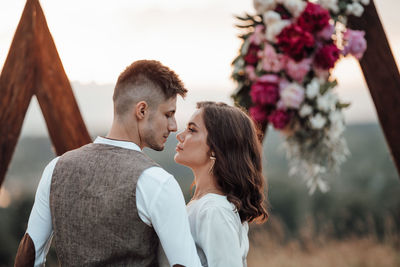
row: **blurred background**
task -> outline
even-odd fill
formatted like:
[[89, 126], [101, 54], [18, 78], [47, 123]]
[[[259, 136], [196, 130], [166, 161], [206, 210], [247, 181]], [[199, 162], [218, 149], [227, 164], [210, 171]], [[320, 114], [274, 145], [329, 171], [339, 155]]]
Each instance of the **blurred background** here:
[[[327, 194], [316, 193], [310, 197], [303, 181], [288, 176], [288, 166], [282, 146], [282, 137], [270, 128], [264, 143], [264, 173], [268, 180], [271, 218], [263, 225], [252, 225], [250, 231], [251, 244], [248, 259], [249, 266], [400, 266], [400, 182], [381, 129], [377, 120], [375, 109], [357, 62], [352, 59], [344, 59], [337, 64], [334, 73], [340, 83], [336, 91], [343, 100], [353, 103], [346, 113], [348, 128], [345, 135], [351, 151], [351, 155], [339, 174], [328, 177], [331, 189]], [[92, 137], [106, 134], [112, 120], [112, 100], [113, 86], [120, 72], [133, 61], [140, 59], [156, 59], [175, 70], [182, 78], [189, 90], [186, 100], [179, 100], [177, 113], [178, 127], [182, 129], [193, 111], [197, 101], [206, 100], [222, 101], [232, 104], [230, 96], [236, 86], [230, 79], [231, 68], [230, 63], [236, 55], [240, 42], [233, 15], [253, 12], [252, 0], [206, 0], [199, 2], [179, 0], [170, 1], [152, 0], [145, 1], [133, 0], [103, 1], [59, 1], [41, 0], [41, 4], [66, 72], [70, 80], [84, 120]], [[55, 156], [40, 109], [34, 97], [24, 121], [22, 133], [0, 193], [0, 266], [12, 266], [19, 241], [25, 231], [35, 192], [42, 172], [47, 163]], [[4, 63], [25, 2], [21, 0], [0, 1], [0, 71]], [[145, 151], [178, 179], [187, 202], [190, 198], [189, 188], [194, 176], [190, 170], [174, 163], [173, 158], [176, 141], [175, 135], [171, 135], [163, 152]], [[400, 33], [398, 13], [400, 6], [399, 0], [374, 0], [396, 59], [400, 57]], [[58, 265], [55, 254], [52, 250], [48, 258], [48, 266]]]

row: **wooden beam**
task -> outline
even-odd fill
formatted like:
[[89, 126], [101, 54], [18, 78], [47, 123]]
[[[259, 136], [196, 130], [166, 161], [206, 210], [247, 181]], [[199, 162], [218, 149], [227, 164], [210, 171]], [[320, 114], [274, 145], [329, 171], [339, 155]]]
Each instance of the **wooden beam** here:
[[37, 72], [36, 95], [45, 119], [51, 139], [55, 148], [57, 155], [61, 155], [67, 151], [81, 146], [91, 142], [91, 139], [81, 115], [68, 78], [65, 72], [53, 40], [47, 25], [46, 19], [38, 1], [34, 0], [36, 15], [35, 26], [37, 61], [36, 70]]
[[67, 151], [91, 142], [91, 139], [82, 118], [68, 79], [66, 75], [38, 0], [27, 0], [21, 19], [18, 26], [0, 77], [0, 188], [3, 181], [17, 143], [21, 130], [24, 118], [32, 96], [36, 95], [45, 118], [49, 133], [58, 156]]
[[349, 18], [348, 25], [351, 29], [356, 29], [366, 31], [365, 37], [367, 41], [367, 49], [363, 57], [359, 62], [376, 108], [377, 114], [387, 142], [400, 177], [400, 77], [398, 69], [392, 53], [381, 22], [373, 1], [371, 0], [370, 4], [366, 6], [362, 17], [358, 18], [353, 16]]

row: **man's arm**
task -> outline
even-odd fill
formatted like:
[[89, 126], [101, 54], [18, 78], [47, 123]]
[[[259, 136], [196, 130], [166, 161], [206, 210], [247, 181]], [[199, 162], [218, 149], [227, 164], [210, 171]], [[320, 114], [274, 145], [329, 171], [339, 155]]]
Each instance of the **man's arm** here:
[[[162, 169], [158, 167], [154, 167], [145, 170], [139, 179], [137, 187], [137, 199], [139, 215], [144, 222], [149, 221], [156, 232], [166, 255], [171, 266], [184, 266], [188, 267], [197, 266], [201, 266], [193, 238], [191, 234], [189, 224], [185, 203], [181, 189], [173, 176]], [[144, 210], [140, 211], [142, 205], [144, 206]]]
[[51, 243], [52, 233], [52, 225], [50, 207], [49, 199], [50, 195], [51, 178], [58, 158], [56, 158], [47, 165], [43, 173], [36, 192], [35, 201], [29, 218], [27, 230], [19, 245], [15, 260], [15, 266], [43, 266]]

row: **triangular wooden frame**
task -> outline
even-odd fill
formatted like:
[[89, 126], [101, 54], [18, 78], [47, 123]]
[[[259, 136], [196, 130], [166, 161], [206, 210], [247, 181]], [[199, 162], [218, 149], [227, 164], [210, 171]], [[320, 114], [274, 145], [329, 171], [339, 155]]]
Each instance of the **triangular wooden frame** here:
[[5, 63], [0, 78], [0, 188], [3, 181], [20, 134], [24, 118], [31, 99], [35, 95], [39, 103], [47, 125], [50, 137], [53, 143], [57, 155], [91, 142], [91, 139], [81, 115], [70, 84], [63, 67], [49, 29], [43, 12], [38, 0], [27, 0], [23, 13], [15, 34]]

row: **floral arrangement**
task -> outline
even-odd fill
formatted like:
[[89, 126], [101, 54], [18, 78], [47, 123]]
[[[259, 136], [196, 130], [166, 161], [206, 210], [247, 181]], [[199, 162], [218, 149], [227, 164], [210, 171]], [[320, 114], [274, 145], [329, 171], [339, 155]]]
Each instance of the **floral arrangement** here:
[[324, 177], [326, 173], [339, 171], [340, 164], [344, 162], [349, 153], [343, 134], [345, 127], [343, 109], [350, 105], [341, 102], [333, 90], [338, 84], [331, 74], [336, 62], [343, 56], [352, 55], [358, 59], [362, 57], [367, 45], [363, 31], [355, 31], [346, 27], [347, 15], [361, 16], [364, 10], [363, 5], [368, 5], [370, 0], [322, 0], [316, 1], [294, 0], [254, 0], [256, 15], [247, 15], [243, 17], [237, 17], [242, 23], [237, 26], [245, 32], [240, 36], [243, 40], [238, 56], [233, 62], [232, 78], [236, 81], [238, 87], [232, 96], [237, 104], [248, 109], [250, 116], [265, 130], [269, 124], [286, 135], [285, 145], [290, 168], [289, 174], [304, 177], [311, 194], [318, 188], [324, 193], [329, 187]]

